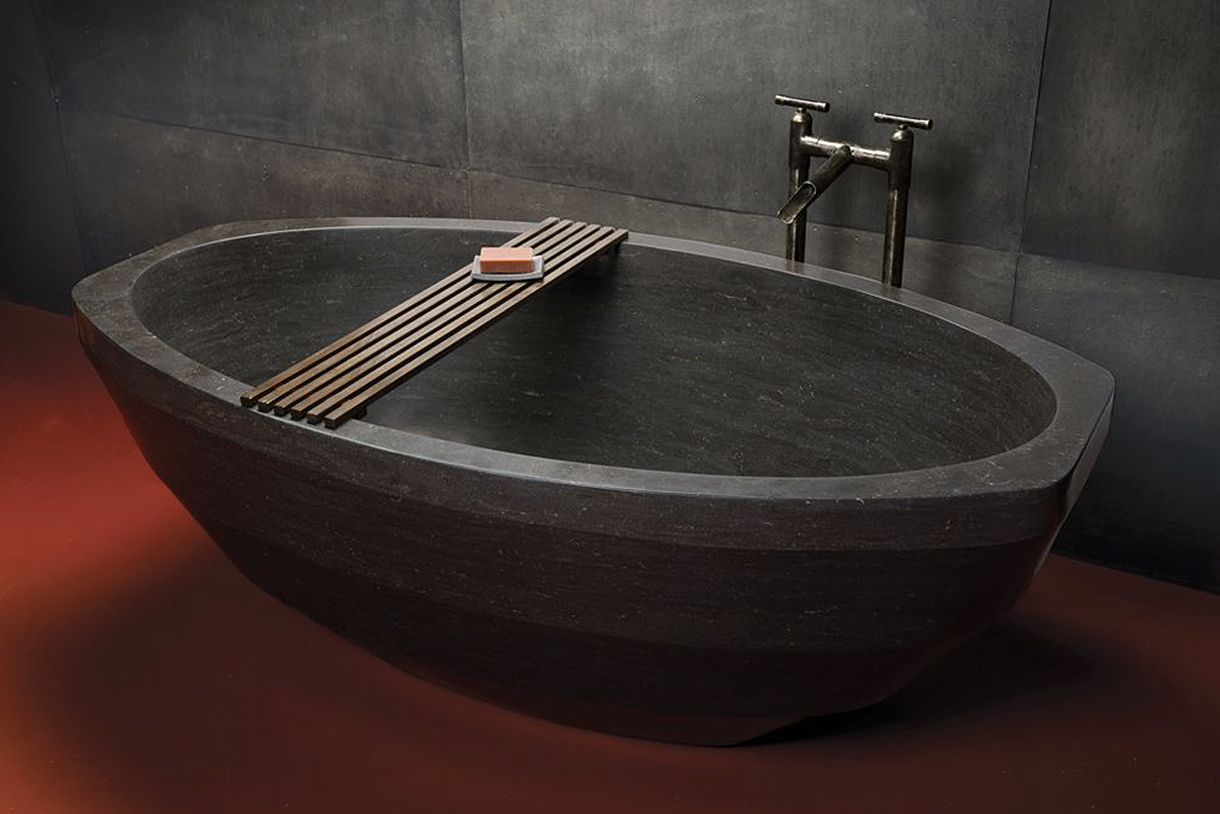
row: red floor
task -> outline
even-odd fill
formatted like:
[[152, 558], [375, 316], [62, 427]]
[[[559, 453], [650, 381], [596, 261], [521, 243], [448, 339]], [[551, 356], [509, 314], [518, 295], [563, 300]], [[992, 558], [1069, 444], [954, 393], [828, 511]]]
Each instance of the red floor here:
[[0, 811], [147, 812], [342, 811], [760, 811], [841, 812], [1220, 811], [1220, 598], [1052, 556], [1026, 598], [1003, 621], [928, 672], [897, 698], [868, 712], [761, 745], [730, 749], [676, 747], [569, 729], [485, 705], [402, 674], [260, 593], [237, 573], [149, 471], [79, 349], [70, 320], [0, 302], [0, 391], [7, 414], [0, 428]]

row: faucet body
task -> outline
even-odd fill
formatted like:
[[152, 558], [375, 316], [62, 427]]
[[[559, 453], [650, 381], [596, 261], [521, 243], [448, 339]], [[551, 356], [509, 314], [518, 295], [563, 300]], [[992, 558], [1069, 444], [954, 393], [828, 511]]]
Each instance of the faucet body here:
[[[788, 224], [785, 253], [787, 258], [801, 262], [805, 259], [807, 207], [851, 165], [858, 164], [884, 171], [888, 181], [888, 200], [882, 275], [882, 283], [898, 287], [902, 284], [905, 236], [913, 150], [913, 135], [908, 126], [931, 129], [932, 121], [878, 113], [873, 115], [876, 121], [896, 124], [888, 148], [878, 149], [843, 141], [834, 141], [813, 136], [810, 109], [826, 111], [828, 104], [777, 96], [776, 103], [797, 107], [790, 121], [788, 173], [790, 198], [777, 215]], [[827, 160], [810, 176], [811, 158], [817, 156]]]

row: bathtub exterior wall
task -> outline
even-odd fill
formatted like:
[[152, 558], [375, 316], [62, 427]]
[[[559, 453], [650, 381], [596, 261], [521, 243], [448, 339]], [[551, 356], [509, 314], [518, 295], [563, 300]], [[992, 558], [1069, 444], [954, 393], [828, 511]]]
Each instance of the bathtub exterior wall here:
[[[245, 574], [264, 590], [395, 663], [535, 714], [614, 732], [691, 743], [735, 743], [807, 716], [867, 706], [899, 688], [926, 663], [984, 626], [1022, 594], [1087, 477], [1107, 429], [1114, 380], [1093, 363], [991, 320], [845, 274], [810, 268], [816, 283], [789, 274], [782, 258], [649, 236], [635, 236], [622, 248], [620, 272], [637, 261], [652, 271], [612, 277], [624, 286], [648, 278], [660, 284], [626, 322], [598, 334], [611, 340], [666, 332], [647, 303], [685, 303], [690, 289], [674, 281], [721, 271], [756, 293], [738, 298], [773, 314], [801, 292], [819, 298], [819, 326], [868, 326], [929, 338], [907, 352], [939, 356], [945, 380], [1006, 381], [1011, 401], [1056, 408], [1042, 432], [996, 457], [859, 477], [755, 478], [601, 466], [444, 441], [367, 422], [351, 422], [336, 432], [260, 414], [236, 404], [245, 384], [222, 373], [230, 364], [184, 356], [199, 345], [157, 338], [159, 318], [197, 302], [199, 321], [185, 329], [204, 341], [231, 318], [230, 297], [254, 304], [291, 302], [300, 282], [331, 286], [333, 259], [298, 229], [360, 228], [338, 257], [375, 256], [391, 222], [348, 220], [236, 223], [197, 232], [92, 277], [74, 289], [79, 334], [149, 463]], [[418, 222], [437, 240], [432, 250], [419, 242], [419, 263], [437, 265], [436, 254], [467, 256], [476, 244], [469, 220]], [[226, 276], [269, 257], [303, 265], [282, 298], [249, 296], [264, 287], [254, 275]], [[244, 326], [225, 331], [228, 358], [241, 366], [281, 347], [256, 341], [266, 321], [239, 317]], [[715, 285], [668, 327], [711, 347], [696, 325], [711, 311], [733, 308]], [[1043, 380], [988, 347], [992, 363], [949, 362], [967, 341], [952, 323], [1020, 356]], [[230, 237], [283, 229], [278, 245]], [[854, 357], [853, 346], [840, 345], [826, 360]], [[372, 262], [414, 255], [400, 247]], [[684, 391], [682, 375], [669, 375], [668, 386]], [[842, 414], [838, 426], [867, 426]], [[899, 320], [878, 320], [877, 311], [894, 311]], [[715, 432], [687, 446], [699, 450]]]
[[[1044, 335], [1109, 367], [1119, 377], [1114, 431], [1093, 479], [1059, 539], [1060, 550], [1204, 588], [1220, 590], [1220, 526], [1204, 480], [1220, 457], [1215, 300], [1205, 281], [1218, 279], [1220, 174], [1204, 133], [1220, 119], [1220, 75], [1210, 68], [1220, 44], [1220, 12], [1211, 0], [978, 3], [712, 2], [649, 0], [631, 6], [527, 2], [343, 0], [305, 15], [283, 0], [162, 5], [31, 0], [60, 115], [84, 261], [60, 260], [55, 271], [6, 275], [0, 290], [13, 299], [63, 308], [72, 279], [210, 222], [299, 215], [431, 215], [517, 218], [555, 211], [646, 231], [780, 253], [784, 230], [770, 215], [784, 197], [785, 112], [769, 102], [775, 91], [826, 97], [833, 107], [815, 126], [834, 136], [883, 145], [888, 130], [869, 121], [873, 109], [935, 118], [936, 130], [917, 135], [907, 274], [910, 287]], [[815, 263], [871, 276], [879, 269], [884, 181], [880, 174], [856, 167], [811, 210], [809, 258]], [[61, 217], [58, 243], [72, 244], [71, 230]]]

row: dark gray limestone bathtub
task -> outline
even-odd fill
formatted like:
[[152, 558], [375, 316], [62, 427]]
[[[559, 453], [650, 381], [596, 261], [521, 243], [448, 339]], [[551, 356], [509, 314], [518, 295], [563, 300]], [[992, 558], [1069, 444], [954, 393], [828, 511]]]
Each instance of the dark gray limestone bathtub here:
[[196, 232], [94, 275], [74, 289], [81, 339], [150, 464], [240, 569], [267, 592], [401, 667], [497, 702], [557, 719], [624, 733], [702, 743], [733, 743], [807, 716], [857, 709], [896, 692], [930, 660], [979, 631], [1022, 595], [1079, 492], [1106, 433], [1113, 379], [1097, 365], [1015, 329], [915, 294], [830, 271], [704, 244], [634, 234], [615, 255], [581, 269], [372, 406], [366, 417], [331, 430], [239, 407], [242, 391], [465, 263], [482, 243], [501, 242], [525, 224], [425, 219], [237, 223]]

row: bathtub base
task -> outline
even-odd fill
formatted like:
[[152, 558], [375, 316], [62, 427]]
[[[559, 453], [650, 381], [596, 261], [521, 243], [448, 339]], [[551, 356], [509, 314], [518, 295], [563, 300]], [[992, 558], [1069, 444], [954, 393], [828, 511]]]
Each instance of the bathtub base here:
[[512, 711], [564, 725], [616, 735], [670, 743], [710, 746], [728, 746], [737, 745], [806, 720], [803, 716], [750, 718], [702, 715], [686, 715], [612, 705], [524, 690], [485, 680], [476, 679], [428, 666], [401, 657], [391, 660], [395, 667], [428, 682]]
[[317, 566], [202, 512], [192, 512], [242, 574], [264, 591], [409, 674], [497, 706], [566, 725], [613, 734], [681, 744], [723, 746], [738, 744], [805, 720], [863, 709], [888, 698], [910, 682], [928, 663], [959, 644], [960, 639], [920, 648], [824, 652], [751, 652], [697, 648], [624, 639], [493, 618], [403, 594], [391, 595], [350, 575], [316, 573]]

